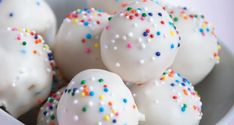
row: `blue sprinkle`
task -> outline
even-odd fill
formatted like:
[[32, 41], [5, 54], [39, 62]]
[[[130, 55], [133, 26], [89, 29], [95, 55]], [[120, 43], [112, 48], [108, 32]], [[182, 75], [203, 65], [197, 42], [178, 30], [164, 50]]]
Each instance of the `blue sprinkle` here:
[[182, 86], [186, 86], [186, 84], [185, 83], [181, 83]]
[[178, 47], [180, 47], [180, 43], [178, 43]]
[[143, 36], [147, 37], [145, 36], [148, 36], [148, 34], [149, 33], [145, 32], [144, 31]]
[[170, 48], [171, 46], [171, 49], [174, 49], [175, 45], [174, 47], [174, 44], [171, 44]]
[[153, 16], [153, 14], [152, 13], [148, 13], [149, 16]]
[[89, 22], [84, 22], [84, 26], [88, 26], [89, 24]]
[[49, 109], [52, 110], [53, 110], [53, 106], [49, 106]]
[[115, 119], [111, 122], [116, 123], [118, 121]]
[[14, 14], [12, 12], [8, 14], [10, 15], [8, 16], [13, 17]]
[[179, 80], [175, 80], [176, 84], [177, 83], [181, 82]]
[[161, 34], [159, 31], [155, 34], [158, 36], [162, 35]]
[[104, 112], [105, 108], [104, 110], [104, 107], [100, 107], [99, 110], [99, 112]]
[[123, 100], [124, 103], [127, 103], [128, 101], [125, 97]]
[[155, 55], [159, 57], [161, 54], [160, 52], [156, 52]]
[[159, 11], [158, 16], [162, 16], [162, 12], [161, 14]]
[[203, 29], [199, 29], [199, 30], [202, 34], [204, 31]]
[[107, 92], [109, 91], [108, 88], [104, 88], [104, 92], [108, 93]]
[[35, 35], [34, 39], [38, 39], [38, 35]]
[[43, 113], [45, 117], [47, 115], [47, 111], [45, 111]]
[[173, 83], [169, 84], [173, 87], [176, 85]]
[[86, 37], [88, 39], [92, 39], [92, 35], [91, 34], [87, 34]]
[[53, 53], [48, 53], [48, 56], [49, 60], [53, 60], [54, 58]]
[[89, 94], [90, 96], [94, 96], [95, 94], [92, 90]]

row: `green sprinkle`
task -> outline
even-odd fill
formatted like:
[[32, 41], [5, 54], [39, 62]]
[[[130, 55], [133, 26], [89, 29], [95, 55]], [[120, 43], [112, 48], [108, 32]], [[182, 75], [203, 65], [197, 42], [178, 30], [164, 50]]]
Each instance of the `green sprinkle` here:
[[173, 17], [170, 13], [170, 16], [169, 14], [170, 18], [174, 18]]
[[183, 104], [181, 108], [181, 111], [184, 112], [186, 111], [187, 105], [188, 104]]
[[109, 17], [108, 20], [111, 21], [112, 19], [112, 17]]
[[172, 20], [175, 22], [179, 21], [178, 20], [178, 17], [176, 17]]
[[27, 45], [27, 42], [25, 41], [23, 41], [22, 45], [25, 46]]
[[148, 15], [145, 13], [143, 13], [142, 16], [145, 17]]
[[204, 19], [206, 17], [203, 15], [201, 15], [201, 18]]
[[82, 85], [86, 84], [86, 80], [82, 80], [81, 82], [81, 86]]
[[51, 103], [55, 101], [54, 100], [53, 98], [49, 98], [49, 102]]
[[105, 81], [103, 79], [99, 79], [98, 82], [101, 83]]
[[82, 110], [82, 112], [87, 112], [87, 108], [85, 107], [83, 107]]
[[127, 10], [128, 11], [132, 10], [132, 8], [130, 7], [128, 7]]
[[55, 119], [55, 115], [53, 113], [50, 118], [52, 119], [50, 120], [54, 120]]

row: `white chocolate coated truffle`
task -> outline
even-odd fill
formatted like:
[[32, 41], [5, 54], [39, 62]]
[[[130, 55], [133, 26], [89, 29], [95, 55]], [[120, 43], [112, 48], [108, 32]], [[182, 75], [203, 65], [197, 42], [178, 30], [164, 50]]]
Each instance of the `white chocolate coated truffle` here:
[[138, 125], [138, 122], [141, 117], [141, 115], [138, 111], [133, 98], [129, 89], [125, 85], [119, 76], [113, 73], [104, 70], [94, 69], [90, 69], [82, 72], [75, 76], [70, 83], [64, 93], [59, 102], [57, 112], [59, 125], [119, 125]]
[[44, 0], [0, 0], [0, 19], [1, 17], [0, 24], [0, 28], [15, 27], [20, 27], [29, 28], [32, 30], [34, 30], [45, 38], [46, 43], [48, 43], [52, 48], [53, 44], [53, 41], [55, 36], [56, 30], [56, 20], [55, 16], [53, 12]]
[[146, 84], [136, 86], [131, 89], [133, 93], [136, 103], [140, 111], [145, 114], [145, 122], [140, 122], [140, 125], [199, 125], [200, 120], [202, 116], [201, 109], [202, 104], [199, 97], [190, 82], [186, 79], [182, 77], [177, 73], [171, 70], [167, 70], [160, 79], [154, 80]]
[[120, 75], [124, 80], [128, 82], [139, 83], [143, 83], [161, 75], [173, 62], [178, 50], [180, 39], [178, 35], [175, 27], [167, 12], [163, 10], [161, 6], [157, 3], [149, 0], [142, 2], [136, 2], [130, 5], [125, 8], [118, 14], [113, 17], [110, 21], [108, 25], [103, 32], [101, 38], [101, 54], [103, 62], [108, 69]]
[[92, 7], [98, 9], [100, 9], [111, 14], [117, 13], [119, 11], [123, 8], [128, 5], [135, 0], [87, 0], [87, 3], [88, 7]]
[[61, 89], [55, 93], [52, 93], [50, 97], [48, 98], [46, 102], [40, 109], [40, 110], [37, 121], [37, 125], [58, 125], [57, 118], [57, 109], [58, 103], [65, 89], [65, 87]]
[[52, 77], [52, 70], [50, 64], [50, 60], [48, 59], [48, 55], [51, 51], [49, 50], [47, 45], [44, 44], [44, 41], [41, 36], [32, 31], [23, 29], [9, 28], [8, 30], [2, 29], [0, 31], [0, 55], [1, 59], [0, 64], [0, 106], [5, 108], [12, 116], [17, 117], [23, 114], [28, 111], [35, 106], [38, 105], [44, 101], [48, 95], [51, 89]]
[[191, 12], [185, 8], [178, 8], [174, 7], [176, 8], [171, 8], [167, 9], [171, 16], [174, 21], [174, 22], [181, 37], [181, 47], [177, 55], [174, 63], [172, 67], [175, 70], [179, 72], [184, 76], [190, 80], [193, 84], [196, 84], [203, 80], [211, 71], [215, 65], [215, 64], [219, 62], [220, 58], [219, 57], [219, 49], [218, 40], [216, 36], [215, 35], [213, 26], [204, 19], [204, 16]]
[[102, 62], [100, 52], [100, 42], [99, 38], [102, 32], [108, 21], [109, 15], [101, 11], [96, 10], [92, 8], [90, 9], [79, 9], [71, 13], [65, 18], [59, 31], [56, 37], [55, 46], [55, 59], [59, 67], [64, 75], [66, 79], [70, 81], [75, 75], [83, 70], [88, 69], [95, 68], [104, 69], [105, 67]]

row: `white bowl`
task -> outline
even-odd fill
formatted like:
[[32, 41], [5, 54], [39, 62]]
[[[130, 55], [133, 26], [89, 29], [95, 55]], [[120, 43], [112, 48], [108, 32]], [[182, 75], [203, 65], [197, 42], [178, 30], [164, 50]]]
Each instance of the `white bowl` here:
[[[214, 68], [214, 69], [204, 81], [196, 86], [197, 91], [198, 91], [201, 96], [203, 104], [203, 108], [202, 109], [204, 114], [200, 125], [213, 125], [219, 123], [218, 125], [234, 125], [234, 117], [233, 113], [234, 113], [234, 107], [232, 112], [227, 113], [231, 108], [234, 103], [234, 56], [223, 44], [223, 48], [221, 52], [221, 63]], [[76, 0], [78, 1], [70, 0], [46, 0], [51, 6], [55, 13], [57, 17], [59, 26], [66, 15], [67, 14], [75, 9], [83, 7], [84, 6], [79, 3], [83, 1], [81, 0]], [[37, 112], [38, 108], [36, 108], [31, 111], [23, 116], [19, 118], [23, 122], [28, 125], [34, 125], [36, 124]]]

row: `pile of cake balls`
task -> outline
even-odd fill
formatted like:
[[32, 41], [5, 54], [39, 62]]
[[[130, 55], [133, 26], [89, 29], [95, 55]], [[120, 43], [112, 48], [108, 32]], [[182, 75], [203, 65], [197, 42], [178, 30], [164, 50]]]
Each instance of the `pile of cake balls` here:
[[57, 20], [53, 12], [44, 0], [0, 0], [0, 90], [0, 108], [16, 118], [21, 116], [37, 106], [41, 106], [38, 116], [37, 125], [198, 125], [202, 117], [202, 103], [199, 94], [195, 91], [194, 86], [202, 81], [220, 61], [219, 53], [220, 47], [218, 38], [215, 34], [213, 25], [206, 21], [205, 17], [184, 7], [166, 5], [164, 1], [148, 0], [83, 0], [84, 6], [67, 14], [57, 31]]

